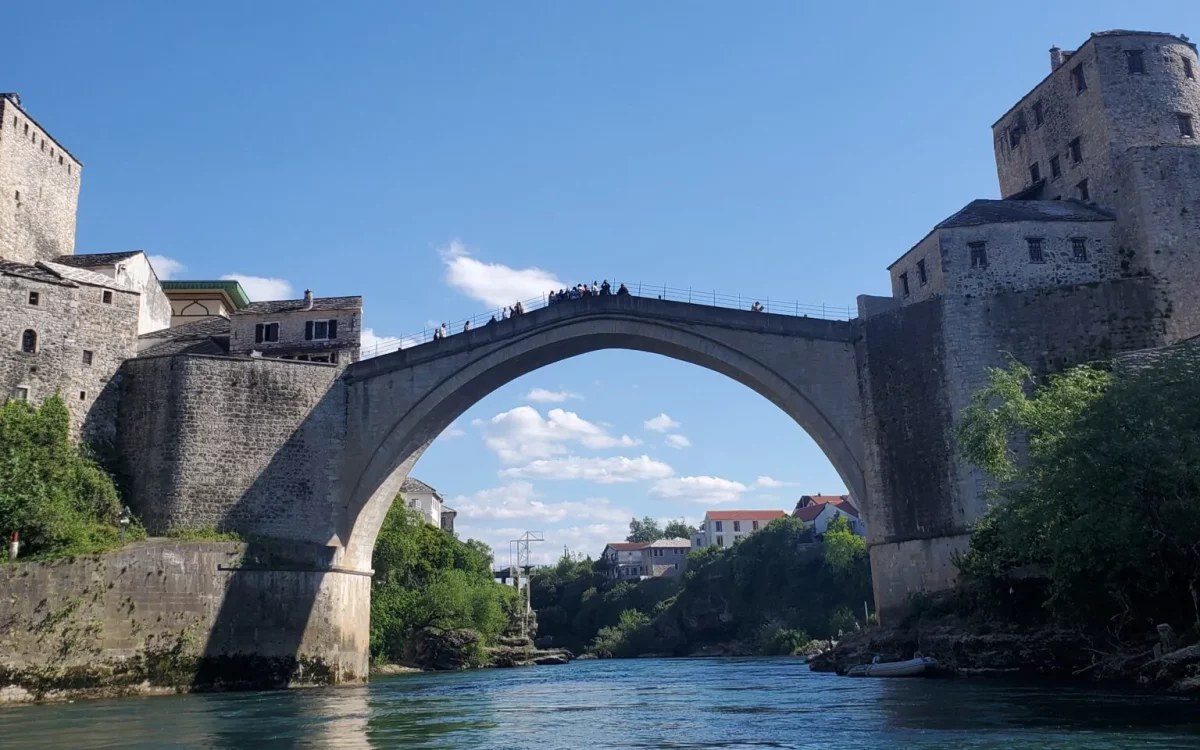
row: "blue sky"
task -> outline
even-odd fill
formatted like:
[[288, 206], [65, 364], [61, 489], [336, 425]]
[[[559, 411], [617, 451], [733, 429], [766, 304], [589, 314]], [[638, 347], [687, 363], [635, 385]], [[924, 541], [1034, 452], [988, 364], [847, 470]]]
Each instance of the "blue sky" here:
[[[310, 287], [320, 296], [362, 294], [373, 335], [392, 338], [488, 308], [488, 298], [524, 289], [535, 269], [567, 281], [610, 277], [818, 304], [853, 305], [856, 294], [887, 294], [886, 266], [941, 220], [973, 198], [997, 196], [989, 129], [992, 122], [1048, 72], [1048, 47], [1074, 48], [1093, 30], [1132, 28], [1200, 35], [1200, 6], [1193, 2], [823, 3], [780, 2], [528, 3], [454, 2], [63, 3], [47, 0], [8, 7], [1, 89], [20, 92], [27, 110], [85, 163], [76, 251], [146, 250], [178, 279], [241, 274], [253, 296], [271, 298]], [[484, 399], [433, 445], [413, 471], [459, 507], [462, 532], [494, 543], [506, 561], [507, 540], [526, 529], [545, 530], [544, 560], [568, 548], [596, 555], [605, 540], [621, 538], [629, 515], [697, 518], [712, 507], [792, 508], [797, 494], [843, 490], [835, 472], [803, 431], [763, 398], [720, 375], [654, 355], [617, 351], [589, 354], [530, 374]]]

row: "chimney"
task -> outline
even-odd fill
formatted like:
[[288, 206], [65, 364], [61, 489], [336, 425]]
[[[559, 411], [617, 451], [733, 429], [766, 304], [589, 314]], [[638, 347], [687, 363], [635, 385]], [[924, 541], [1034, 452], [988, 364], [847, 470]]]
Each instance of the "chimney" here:
[[303, 309], [306, 311], [313, 309], [313, 296], [312, 291], [306, 289], [304, 296], [304, 300], [305, 304]]
[[1065, 58], [1061, 49], [1056, 46], [1054, 46], [1049, 49], [1050, 57], [1051, 73], [1063, 64]]

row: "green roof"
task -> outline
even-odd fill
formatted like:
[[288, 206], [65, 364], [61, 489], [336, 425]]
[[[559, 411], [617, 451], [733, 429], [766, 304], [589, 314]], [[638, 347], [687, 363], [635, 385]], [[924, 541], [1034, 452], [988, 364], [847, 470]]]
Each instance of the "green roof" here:
[[164, 291], [181, 290], [207, 290], [220, 289], [228, 295], [238, 310], [248, 305], [250, 301], [238, 281], [234, 280], [214, 280], [212, 281], [163, 281], [159, 283]]

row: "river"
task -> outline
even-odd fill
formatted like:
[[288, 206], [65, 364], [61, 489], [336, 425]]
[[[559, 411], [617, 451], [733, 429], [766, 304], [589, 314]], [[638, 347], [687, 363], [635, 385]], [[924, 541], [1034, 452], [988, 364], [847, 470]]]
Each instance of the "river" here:
[[811, 672], [796, 658], [583, 661], [560, 667], [402, 675], [380, 678], [363, 687], [256, 693], [199, 694], [0, 708], [0, 748], [287, 748], [291, 747], [554, 749], [627, 748], [821, 748], [825, 750], [971, 748], [1190, 748], [1200, 748], [1200, 699], [987, 679], [856, 680]]

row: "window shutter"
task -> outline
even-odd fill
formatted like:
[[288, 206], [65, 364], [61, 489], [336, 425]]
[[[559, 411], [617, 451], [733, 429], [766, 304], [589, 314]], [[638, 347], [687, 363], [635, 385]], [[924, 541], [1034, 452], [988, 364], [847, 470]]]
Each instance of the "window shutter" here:
[[337, 327], [338, 321], [335, 319], [331, 319], [328, 323], [328, 339], [337, 339]]
[[263, 341], [264, 327], [265, 326], [261, 323], [255, 325], [255, 342], [260, 343]]
[[314, 333], [314, 321], [307, 321], [305, 325], [305, 340], [312, 340]]

